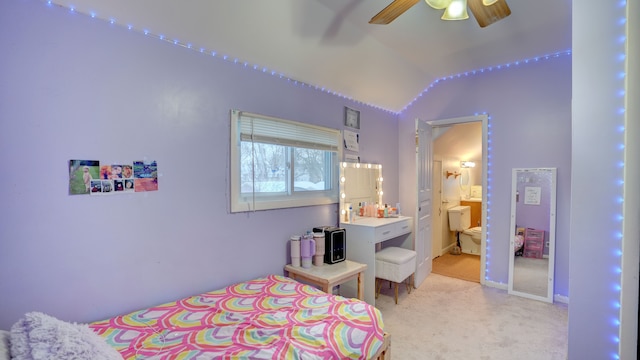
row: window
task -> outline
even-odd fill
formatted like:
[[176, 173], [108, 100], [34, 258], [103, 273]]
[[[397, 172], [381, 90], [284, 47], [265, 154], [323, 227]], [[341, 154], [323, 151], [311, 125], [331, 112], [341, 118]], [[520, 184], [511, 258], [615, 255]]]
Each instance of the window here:
[[231, 212], [237, 212], [338, 203], [338, 187], [337, 180], [340, 134], [338, 130], [248, 113], [237, 110], [231, 110]]

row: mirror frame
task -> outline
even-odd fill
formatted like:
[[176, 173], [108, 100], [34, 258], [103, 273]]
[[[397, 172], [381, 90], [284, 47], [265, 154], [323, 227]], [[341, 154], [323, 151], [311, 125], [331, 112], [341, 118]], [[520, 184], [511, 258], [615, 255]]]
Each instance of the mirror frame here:
[[[512, 168], [512, 175], [511, 198], [511, 217], [509, 233], [509, 269], [508, 292], [510, 294], [541, 301], [553, 303], [555, 260], [556, 197], [557, 179], [557, 168]], [[551, 172], [550, 203], [549, 230], [547, 242], [549, 242], [547, 289], [547, 296], [541, 296], [520, 291], [514, 290], [513, 286], [515, 258], [515, 244], [514, 239], [516, 228], [516, 197], [518, 172]]]
[[377, 189], [375, 189], [377, 193], [377, 200], [378, 204], [382, 204], [382, 197], [383, 193], [382, 186], [383, 182], [382, 171], [382, 165], [377, 164], [350, 162], [340, 162], [339, 181], [339, 209], [340, 217], [339, 222], [350, 222], [344, 220], [348, 210], [345, 206], [345, 198], [348, 196], [345, 192], [345, 183], [350, 180], [345, 177], [345, 168], [352, 168], [356, 169], [358, 168], [378, 170], [378, 176], [376, 182]]

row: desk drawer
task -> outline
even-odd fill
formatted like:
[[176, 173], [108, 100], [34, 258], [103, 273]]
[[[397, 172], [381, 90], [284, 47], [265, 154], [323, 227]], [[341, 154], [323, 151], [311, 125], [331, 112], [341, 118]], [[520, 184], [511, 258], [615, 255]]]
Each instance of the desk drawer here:
[[541, 241], [526, 241], [525, 244], [525, 250], [541, 250], [543, 249], [543, 245]]
[[401, 235], [411, 233], [412, 229], [412, 223], [410, 218], [405, 220], [381, 226], [375, 227], [375, 235], [374, 235], [376, 243], [397, 237]]
[[410, 219], [406, 219], [396, 224], [396, 231], [397, 235], [400, 235], [412, 232], [412, 222]]
[[540, 259], [543, 258], [543, 255], [541, 250], [529, 250], [525, 249], [523, 253], [523, 257], [530, 258], [536, 258]]
[[385, 240], [390, 239], [396, 236], [397, 232], [396, 227], [397, 224], [386, 224], [388, 225], [379, 226], [375, 228], [375, 243]]
[[531, 239], [532, 240], [540, 240], [540, 241], [544, 240], [544, 237], [545, 231], [541, 230], [527, 229], [525, 231], [525, 240]]

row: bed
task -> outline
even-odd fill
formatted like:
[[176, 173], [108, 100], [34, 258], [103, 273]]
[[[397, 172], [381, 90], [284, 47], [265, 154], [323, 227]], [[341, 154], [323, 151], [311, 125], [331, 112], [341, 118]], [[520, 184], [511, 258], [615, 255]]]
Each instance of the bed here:
[[190, 297], [173, 302], [90, 324], [90, 328], [100, 335], [126, 359], [157, 357], [170, 358], [174, 356], [186, 359], [199, 358], [296, 359], [316, 359], [375, 358], [379, 356], [385, 342], [382, 319], [379, 310], [359, 300], [330, 295], [312, 287], [282, 276], [272, 275], [267, 277], [231, 285], [225, 288]]
[[362, 301], [327, 294], [313, 287], [279, 275], [271, 275], [266, 277], [231, 285], [224, 288], [88, 324], [70, 324], [41, 313], [28, 313], [11, 328], [11, 359], [123, 359], [382, 359], [389, 359], [389, 336], [384, 333], [380, 310]]

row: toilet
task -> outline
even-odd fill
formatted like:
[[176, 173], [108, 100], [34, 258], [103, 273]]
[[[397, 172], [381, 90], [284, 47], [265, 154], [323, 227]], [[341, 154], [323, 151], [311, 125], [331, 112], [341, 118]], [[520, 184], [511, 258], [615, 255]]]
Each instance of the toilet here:
[[461, 252], [474, 255], [480, 255], [481, 248], [482, 227], [474, 227], [466, 230], [464, 230], [460, 235]]
[[464, 253], [475, 255], [480, 255], [481, 249], [482, 227], [476, 227], [470, 228], [470, 206], [455, 206], [448, 210], [449, 223], [451, 231], [455, 231], [459, 233], [459, 237], [461, 250]]

